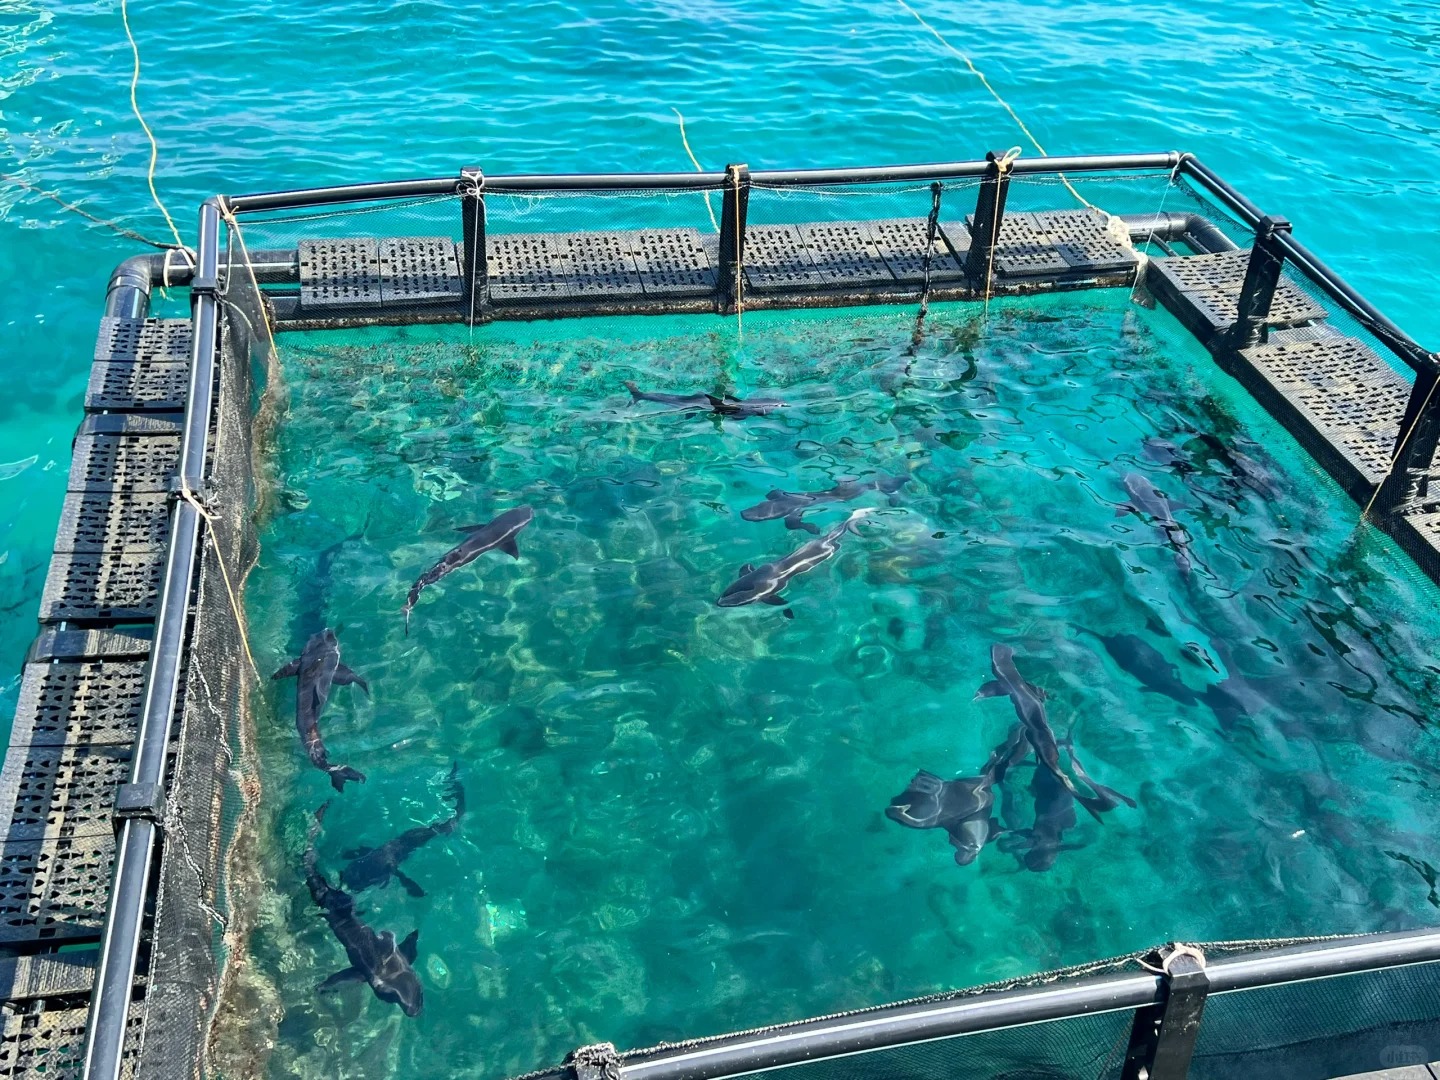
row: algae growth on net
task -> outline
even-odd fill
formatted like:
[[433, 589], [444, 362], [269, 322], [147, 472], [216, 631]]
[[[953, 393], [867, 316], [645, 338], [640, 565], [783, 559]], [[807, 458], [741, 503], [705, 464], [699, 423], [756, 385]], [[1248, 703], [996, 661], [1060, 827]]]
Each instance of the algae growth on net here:
[[[289, 402], [273, 465], [281, 488], [246, 595], [256, 657], [278, 669], [326, 626], [370, 691], [336, 685], [318, 721], [330, 758], [366, 775], [337, 794], [295, 737], [293, 684], [279, 682], [257, 717], [267, 832], [261, 917], [249, 947], [283, 1008], [271, 1073], [503, 1077], [546, 1065], [597, 1038], [633, 1047], [858, 1007], [1133, 951], [1160, 942], [1355, 932], [1423, 924], [1435, 914], [1424, 855], [1439, 774], [1427, 722], [1436, 698], [1434, 590], [1374, 529], [1357, 529], [1357, 508], [1166, 314], [1134, 305], [1120, 292], [934, 309], [913, 347], [914, 309], [694, 317], [351, 332], [280, 339]], [[332, 887], [355, 888], [358, 918], [401, 941], [414, 930], [424, 1008], [412, 1019], [359, 984], [316, 989], [350, 961], [306, 889], [304, 852], [314, 831], [314, 866]], [[1024, 700], [1044, 711], [1062, 762], [1138, 804], [1103, 798], [1093, 819], [1027, 751], [994, 768]], [[994, 794], [982, 827], [926, 828], [911, 779], [920, 771]], [[504, 542], [419, 590], [405, 625], [411, 585], [478, 526], [526, 505], [534, 516]], [[817, 542], [835, 549], [783, 584], [781, 603], [716, 603], [751, 572]], [[359, 852], [433, 824], [390, 873], [344, 872]], [[1011, 649], [1021, 693], [997, 692], [996, 644]], [[693, 394], [784, 404], [729, 411]], [[780, 493], [831, 493], [805, 507]]]

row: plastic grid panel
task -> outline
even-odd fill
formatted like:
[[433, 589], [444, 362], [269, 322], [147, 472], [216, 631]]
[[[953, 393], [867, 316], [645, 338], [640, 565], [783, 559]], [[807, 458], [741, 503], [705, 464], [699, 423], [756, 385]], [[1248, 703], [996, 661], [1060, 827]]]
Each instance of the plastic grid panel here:
[[627, 245], [645, 295], [680, 296], [710, 295], [716, 290], [717, 276], [708, 256], [700, 233], [693, 229], [668, 229], [664, 230], [642, 230], [619, 234]]
[[570, 288], [561, 262], [559, 249], [548, 234], [487, 235], [486, 244], [487, 279], [490, 298], [499, 303], [566, 299], [574, 295]]
[[[743, 251], [744, 272], [747, 286], [757, 291], [803, 288], [820, 288], [828, 284], [824, 272], [815, 266], [811, 253], [796, 225], [753, 225], [746, 228]], [[713, 241], [718, 251], [718, 237]]]
[[134, 434], [105, 433], [87, 434], [82, 432], [75, 441], [68, 484], [69, 491], [106, 491], [123, 490], [135, 493], [165, 491], [171, 476], [175, 473], [180, 452], [181, 438], [175, 425], [173, 434], [138, 433]]
[[168, 540], [170, 517], [167, 496], [160, 492], [142, 493], [89, 491], [67, 493], [54, 545], [57, 552], [96, 552], [119, 548], [154, 550], [162, 549]]
[[29, 663], [24, 667], [11, 741], [17, 745], [51, 746], [116, 743], [130, 745], [138, 728], [145, 692], [146, 661], [87, 661], [75, 663]]
[[636, 296], [642, 294], [642, 284], [628, 245], [620, 235], [612, 233], [587, 232], [556, 234], [552, 237], [573, 295], [588, 297], [598, 294], [613, 296]]
[[191, 350], [191, 333], [189, 321], [184, 319], [131, 319], [108, 316], [101, 319], [94, 359], [98, 361], [134, 361], [138, 360], [187, 361]]
[[156, 616], [165, 552], [122, 549], [102, 552], [56, 553], [52, 558], [41, 602], [40, 617], [42, 622], [72, 621], [77, 622], [120, 622], [152, 619]]
[[116, 845], [111, 830], [73, 838], [36, 841], [5, 841], [0, 849], [0, 942], [47, 940], [99, 937], [103, 923]]
[[[1250, 256], [1250, 248], [1204, 255], [1155, 258], [1150, 264], [1214, 331], [1225, 329], [1236, 322], [1239, 298]], [[1296, 286], [1282, 278], [1274, 294], [1268, 326], [1287, 327], [1324, 318], [1327, 313]]]
[[128, 361], [96, 361], [92, 366], [84, 407], [88, 411], [139, 411], [172, 412], [183, 411], [187, 394], [189, 367], [188, 361], [179, 361], [141, 359]]
[[[909, 284], [922, 284], [924, 279], [928, 218], [892, 219], [867, 223], [875, 246], [896, 280]], [[938, 228], [931, 251], [930, 273], [932, 282], [951, 281], [964, 278], [963, 258], [969, 248], [969, 232], [959, 225], [962, 244], [957, 249]]]
[[447, 237], [404, 237], [381, 239], [378, 245], [380, 284], [380, 301], [382, 305], [439, 305], [459, 303], [464, 292], [455, 242]]
[[[1003, 216], [995, 256], [996, 273], [1014, 276], [1056, 276], [1070, 272], [1071, 266], [1053, 239], [1035, 222], [1036, 214], [1010, 213]], [[973, 226], [973, 215], [968, 215], [965, 224], [941, 221], [941, 229], [953, 248], [963, 241], [968, 256], [970, 231]]]
[[[85, 1033], [88, 1015], [88, 1007], [78, 1006], [71, 1008], [56, 1008], [38, 1012], [6, 1012], [0, 1038], [0, 1076], [17, 1080], [80, 1080], [84, 1065]], [[136, 1077], [136, 1064], [139, 1054], [144, 1013], [140, 1006], [132, 1006], [128, 1021], [121, 1063], [121, 1077], [126, 1080]]]
[[813, 263], [828, 286], [848, 286], [893, 285], [895, 280], [875, 241], [867, 222], [806, 223], [798, 226], [802, 240], [809, 250]]
[[6, 842], [60, 838], [111, 833], [116, 788], [127, 781], [131, 762], [131, 746], [123, 744], [94, 744], [83, 746], [12, 746], [0, 775], [0, 822]]
[[93, 985], [98, 959], [98, 949], [86, 949], [57, 953], [15, 956], [0, 960], [0, 985], [4, 985], [7, 1001], [14, 1002], [68, 995], [88, 993]]
[[1073, 270], [1094, 273], [1111, 273], [1132, 270], [1138, 265], [1138, 258], [1132, 246], [1111, 234], [1109, 215], [1097, 209], [1085, 209], [1039, 212], [1026, 216], [1033, 219], [1034, 227], [1055, 242], [1057, 248]]
[[300, 305], [302, 310], [324, 313], [378, 307], [381, 303], [381, 269], [377, 240], [370, 238], [303, 239], [298, 242], [299, 271], [301, 288]]
[[1379, 356], [1358, 339], [1340, 336], [1266, 344], [1242, 351], [1242, 355], [1298, 408], [1314, 428], [1340, 449], [1372, 484], [1385, 477], [1411, 386]]

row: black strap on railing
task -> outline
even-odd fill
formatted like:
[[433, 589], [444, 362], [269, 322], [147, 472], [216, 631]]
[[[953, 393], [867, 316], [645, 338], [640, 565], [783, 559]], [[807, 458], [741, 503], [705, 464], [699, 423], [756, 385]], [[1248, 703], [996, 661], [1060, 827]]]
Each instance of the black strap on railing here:
[[485, 178], [481, 167], [462, 168], [457, 189], [461, 193], [462, 227], [461, 271], [463, 280], [464, 301], [468, 324], [474, 326], [488, 301], [488, 287], [486, 239], [486, 213], [483, 193]]
[[751, 177], [746, 164], [726, 165], [723, 192], [716, 288], [719, 311], [723, 314], [735, 313], [741, 302], [745, 235]]
[[987, 169], [981, 182], [971, 229], [971, 242], [965, 265], [965, 270], [971, 289], [978, 293], [988, 293], [993, 276], [995, 252], [1001, 230], [1010, 180], [1009, 155], [991, 151], [986, 154]]
[[1237, 319], [1231, 331], [1231, 346], [1237, 349], [1251, 348], [1266, 339], [1273, 298], [1280, 279], [1285, 257], [1279, 236], [1291, 233], [1291, 223], [1286, 219], [1267, 215], [1261, 217], [1256, 227], [1256, 235], [1237, 306]]
[[1210, 982], [1205, 970], [1205, 954], [1194, 946], [1171, 944], [1146, 957], [1146, 964], [1156, 968], [1162, 975], [1163, 1001], [1136, 1010], [1121, 1080], [1184, 1080], [1192, 1058]]

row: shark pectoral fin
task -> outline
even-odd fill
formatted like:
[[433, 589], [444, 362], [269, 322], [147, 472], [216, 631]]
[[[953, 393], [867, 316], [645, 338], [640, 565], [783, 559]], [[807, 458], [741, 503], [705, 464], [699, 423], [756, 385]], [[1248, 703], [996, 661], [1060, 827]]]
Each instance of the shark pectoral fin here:
[[1008, 695], [1005, 687], [997, 680], [992, 680], [982, 685], [977, 691], [974, 700], [996, 697], [1002, 697]]
[[420, 898], [425, 896], [425, 892], [421, 886], [411, 878], [406, 875], [397, 869], [393, 871], [393, 875], [401, 884], [412, 897]]
[[362, 972], [352, 966], [332, 974], [319, 984], [317, 991], [325, 994], [351, 982], [365, 981], [365, 977]]
[[359, 686], [368, 696], [370, 692], [368, 684], [364, 678], [342, 663], [337, 666], [332, 680], [334, 685], [347, 685], [354, 684]]
[[497, 549], [516, 559], [520, 558], [517, 542], [513, 534], [497, 545]]
[[277, 680], [282, 678], [298, 676], [301, 661], [298, 658], [289, 662], [276, 671], [272, 676], [272, 680]]
[[398, 951], [409, 963], [414, 964], [418, 954], [418, 929], [411, 931], [399, 945]]
[[793, 620], [795, 616], [792, 608], [786, 607], [782, 613], [785, 618]]
[[761, 602], [773, 606], [786, 606], [789, 602], [777, 594], [775, 594], [763, 598]]
[[1140, 513], [1133, 505], [1126, 503], [1121, 504], [1117, 504], [1115, 508], [1115, 517], [1122, 517], [1131, 513]]

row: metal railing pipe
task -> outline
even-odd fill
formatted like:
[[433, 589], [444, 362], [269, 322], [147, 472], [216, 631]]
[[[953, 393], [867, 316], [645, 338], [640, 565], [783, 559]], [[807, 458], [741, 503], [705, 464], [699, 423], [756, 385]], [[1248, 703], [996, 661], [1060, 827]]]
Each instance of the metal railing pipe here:
[[[83, 1075], [86, 1080], [118, 1080], [121, 1074], [126, 1030], [163, 798], [167, 754], [181, 682], [191, 591], [196, 569], [201, 522], [197, 509], [189, 500], [177, 499], [171, 511], [169, 548], [149, 662], [145, 697], [135, 742], [129, 782], [117, 796], [117, 839], [115, 863], [87, 1027]], [[201, 207], [196, 273], [192, 286], [192, 344], [179, 470], [185, 488], [199, 488], [205, 471], [218, 330], [217, 306], [219, 207], [213, 198]], [[134, 800], [123, 804], [136, 813], [118, 817], [126, 791]]]
[[[1296, 266], [1338, 304], [1390, 348], [1395, 355], [1417, 371], [1435, 371], [1440, 365], [1437, 355], [1425, 349], [1368, 301], [1336, 272], [1291, 235], [1279, 237], [1277, 245]], [[1179, 171], [1194, 178], [1251, 228], [1256, 228], [1265, 215], [1254, 203], [1192, 154], [1183, 154], [1178, 164]]]
[[1212, 993], [1223, 993], [1440, 961], [1440, 929], [1388, 933], [1287, 947], [1215, 960], [1208, 969]]
[[[643, 190], [696, 191], [724, 189], [725, 173], [714, 171], [679, 173], [528, 174], [486, 176], [485, 191], [521, 193], [577, 191], [620, 191]], [[446, 177], [229, 196], [225, 199], [231, 210], [241, 213], [295, 209], [325, 204], [345, 204], [388, 199], [454, 195], [459, 191], [455, 177]], [[952, 179], [983, 176], [987, 163], [981, 160], [910, 165], [813, 169], [752, 171], [752, 181], [759, 186], [797, 187]], [[1183, 156], [1177, 151], [1147, 154], [1020, 158], [1011, 165], [1012, 172], [1019, 174], [1079, 173], [1103, 171], [1168, 171], [1174, 169]]]
[[1096, 977], [1067, 985], [980, 994], [946, 1003], [909, 1006], [800, 1025], [733, 1042], [723, 1042], [621, 1067], [622, 1080], [714, 1080], [814, 1061], [1050, 1020], [1138, 1008], [1157, 1003], [1161, 997], [1159, 976], [1148, 973]]

